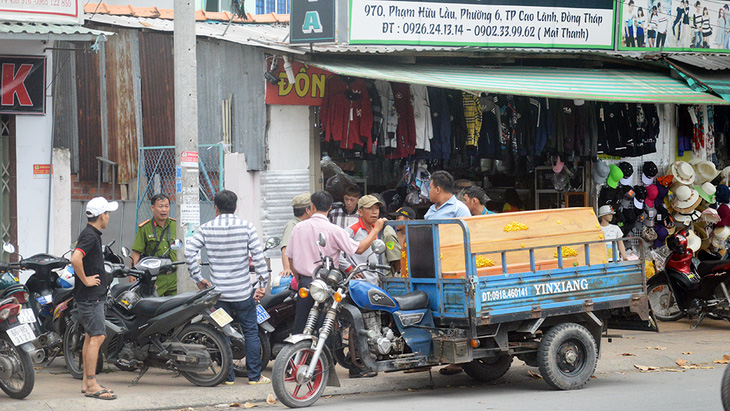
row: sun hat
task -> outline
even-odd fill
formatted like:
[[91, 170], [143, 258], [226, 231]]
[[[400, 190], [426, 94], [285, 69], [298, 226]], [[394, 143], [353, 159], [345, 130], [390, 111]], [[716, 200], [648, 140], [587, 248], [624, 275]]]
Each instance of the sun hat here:
[[713, 184], [708, 181], [700, 185], [695, 186], [695, 189], [702, 199], [713, 205], [716, 201], [715, 196], [716, 192], [716, 188]]
[[675, 197], [672, 206], [679, 212], [687, 213], [688, 212], [683, 210], [689, 210], [694, 209], [700, 200], [699, 193], [694, 189], [687, 186], [680, 186], [674, 191]]
[[730, 227], [725, 226], [723, 227], [716, 227], [713, 231], [713, 235], [711, 240], [711, 244], [718, 249], [727, 249], [727, 239], [730, 234]]
[[86, 206], [85, 212], [87, 217], [90, 218], [96, 217], [106, 212], [110, 212], [118, 209], [118, 202], [114, 201], [110, 202], [103, 197], [95, 197], [88, 202]]
[[701, 184], [705, 182], [709, 182], [715, 179], [720, 173], [716, 168], [715, 164], [710, 161], [704, 160], [696, 164], [694, 167], [696, 171], [696, 183]]
[[690, 164], [684, 161], [677, 161], [671, 165], [671, 173], [675, 182], [679, 182], [680, 184], [689, 185], [694, 183], [696, 178], [694, 170]]
[[651, 161], [648, 161], [643, 164], [642, 169], [642, 181], [646, 186], [653, 184], [654, 180], [658, 173], [658, 169], [655, 163]]
[[612, 188], [617, 188], [619, 182], [623, 177], [623, 173], [617, 165], [612, 164], [609, 166], [610, 172], [607, 181], [608, 186]]
[[559, 156], [558, 156], [556, 161], [555, 162], [552, 167], [553, 172], [555, 173], [559, 173], [563, 170], [564, 166], [564, 162], [562, 161], [561, 160]]
[[666, 238], [669, 234], [666, 228], [667, 227], [665, 227], [661, 225], [657, 225], [654, 229], [657, 235], [653, 245], [655, 248], [659, 248], [663, 246], [665, 244]]
[[707, 208], [701, 212], [701, 220], [709, 224], [714, 224], [720, 222], [720, 218], [719, 214], [717, 210], [712, 208]]
[[593, 178], [596, 183], [601, 185], [605, 184], [611, 170], [608, 164], [601, 160], [599, 160], [594, 164], [593, 171]]
[[710, 245], [710, 241], [709, 236], [707, 232], [704, 228], [700, 229], [696, 228], [694, 231], [696, 235], [700, 238], [701, 242], [701, 244], [700, 249], [707, 250], [708, 250]]
[[702, 214], [698, 210], [694, 210], [688, 213], [675, 213], [673, 217], [675, 221], [675, 224], [683, 225], [686, 223], [691, 223], [698, 220]]
[[309, 193], [303, 193], [298, 195], [293, 198], [291, 204], [293, 208], [306, 208], [310, 206], [311, 204], [311, 194]]
[[627, 162], [623, 161], [617, 164], [623, 174], [623, 178], [619, 181], [623, 185], [631, 185], [632, 178], [634, 171], [633, 166]]
[[600, 218], [606, 215], [613, 215], [616, 213], [610, 205], [604, 205], [600, 207], [598, 212], [597, 217]]
[[654, 207], [654, 204], [657, 197], [659, 193], [658, 187], [653, 184], [651, 184], [646, 186], [646, 197], [645, 204], [649, 207]]
[[687, 237], [686, 236], [687, 240], [688, 248], [690, 249], [695, 253], [700, 250], [702, 243], [702, 241], [700, 237], [696, 234], [694, 230], [689, 230]]
[[716, 194], [715, 199], [716, 197], [717, 202], [721, 203], [726, 204], [730, 202], [730, 187], [724, 184], [721, 184], [717, 186], [716, 190]]

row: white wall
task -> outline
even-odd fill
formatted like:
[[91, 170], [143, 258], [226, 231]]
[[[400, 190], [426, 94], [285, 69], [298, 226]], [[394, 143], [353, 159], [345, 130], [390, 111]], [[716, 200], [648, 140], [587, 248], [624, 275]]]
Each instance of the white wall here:
[[309, 106], [279, 105], [270, 105], [269, 110], [269, 128], [267, 134], [267, 141], [269, 165], [267, 170], [288, 170], [309, 169], [310, 163], [310, 133]]
[[[52, 99], [50, 93], [51, 88], [48, 86], [46, 97], [46, 114], [42, 116], [38, 115], [16, 115], [16, 160], [17, 182], [18, 238], [18, 249], [25, 256], [48, 251], [50, 178], [33, 179], [33, 164], [51, 164], [53, 126]], [[42, 51], [46, 47], [53, 47], [52, 43], [44, 44], [40, 41], [20, 40], [6, 41], [0, 42], [0, 55], [46, 55], [46, 85], [50, 84], [53, 77], [51, 51]]]

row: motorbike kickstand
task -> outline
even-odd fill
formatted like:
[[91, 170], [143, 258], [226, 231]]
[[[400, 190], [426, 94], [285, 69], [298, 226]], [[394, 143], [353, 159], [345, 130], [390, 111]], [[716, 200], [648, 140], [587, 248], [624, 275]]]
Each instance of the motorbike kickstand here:
[[142, 366], [142, 368], [141, 368], [138, 376], [134, 378], [131, 384], [130, 383], [130, 387], [134, 387], [138, 382], [144, 375], [148, 370], [150, 368], [147, 366]]
[[700, 313], [697, 323], [693, 326], [692, 325], [692, 329], [696, 329], [704, 319], [705, 318], [707, 314], [706, 312], [701, 312], [703, 313]]
[[59, 355], [60, 355], [61, 351], [60, 349], [56, 348], [53, 354], [48, 361], [48, 363], [42, 368], [48, 368]]
[[429, 366], [428, 373], [429, 371], [430, 384], [430, 388], [431, 390], [435, 389], [435, 386], [432, 373], [432, 370]]

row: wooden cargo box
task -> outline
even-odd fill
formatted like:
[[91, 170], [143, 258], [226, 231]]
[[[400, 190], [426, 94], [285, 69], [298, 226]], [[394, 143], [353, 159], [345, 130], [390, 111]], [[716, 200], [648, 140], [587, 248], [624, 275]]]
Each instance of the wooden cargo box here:
[[[529, 248], [534, 247], [554, 245], [554, 247], [535, 249], [536, 270], [558, 269], [557, 247], [561, 245], [601, 240], [605, 237], [592, 208], [567, 208], [495, 214], [471, 217], [461, 219], [469, 225], [471, 240], [471, 251], [475, 253], [488, 252], [481, 257], [477, 256], [480, 264], [494, 264], [476, 269], [480, 276], [502, 274], [502, 258], [500, 252], [504, 250], [525, 248], [525, 252], [519, 251], [507, 253], [507, 273], [530, 272]], [[454, 224], [443, 224], [439, 227], [441, 271], [444, 278], [465, 277], [464, 241], [461, 227]], [[563, 249], [563, 268], [586, 265], [585, 246], [575, 245]], [[594, 243], [589, 246], [590, 259], [591, 265], [607, 263], [606, 243]]]

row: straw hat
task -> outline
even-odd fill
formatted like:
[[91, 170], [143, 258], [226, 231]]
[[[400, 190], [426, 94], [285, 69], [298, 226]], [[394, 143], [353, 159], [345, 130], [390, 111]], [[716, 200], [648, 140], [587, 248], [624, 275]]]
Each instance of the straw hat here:
[[716, 202], [715, 195], [716, 191], [716, 187], [712, 183], [708, 182], [705, 182], [701, 185], [694, 186], [701, 198], [708, 202], [708, 203], [713, 204]]
[[689, 230], [687, 237], [688, 248], [692, 250], [695, 253], [700, 250], [701, 246], [702, 246], [702, 241], [700, 237], [696, 234], [694, 230]]
[[714, 224], [720, 222], [720, 217], [716, 209], [710, 208], [708, 208], [701, 212], [701, 220], [709, 224]]
[[726, 249], [727, 247], [726, 245], [727, 239], [730, 235], [730, 227], [725, 226], [723, 227], [718, 227], [714, 229], [712, 238], [711, 243], [715, 248], [720, 249]]
[[701, 214], [699, 211], [695, 210], [689, 213], [675, 213], [674, 216], [675, 224], [679, 224], [681, 226], [687, 223], [691, 223], [698, 220], [700, 218]]
[[671, 165], [670, 169], [673, 176], [674, 181], [685, 185], [689, 185], [694, 183], [696, 178], [695, 172], [691, 165], [684, 161], [677, 161]]
[[672, 204], [673, 208], [681, 213], [687, 214], [691, 211], [695, 209], [701, 200], [698, 192], [692, 188], [685, 186], [680, 186], [674, 191], [675, 196]]
[[720, 173], [716, 168], [715, 164], [710, 161], [704, 160], [697, 163], [694, 167], [696, 171], [696, 183], [702, 183], [711, 181], [715, 179]]

